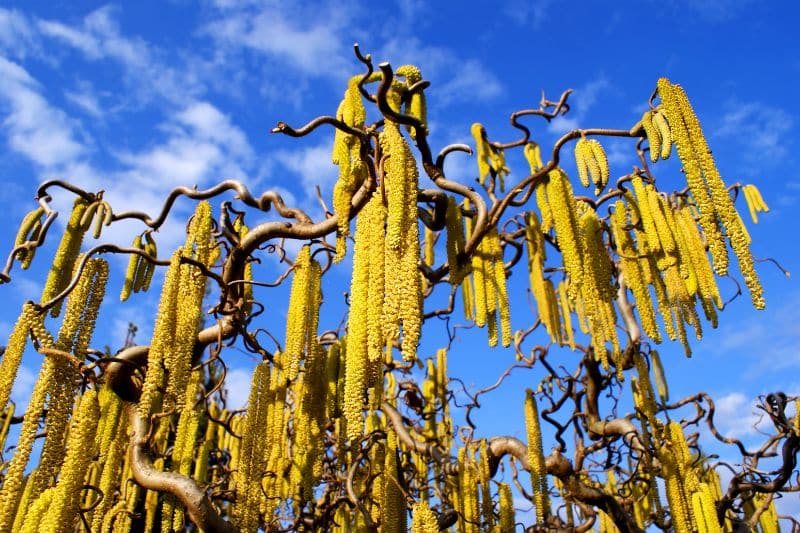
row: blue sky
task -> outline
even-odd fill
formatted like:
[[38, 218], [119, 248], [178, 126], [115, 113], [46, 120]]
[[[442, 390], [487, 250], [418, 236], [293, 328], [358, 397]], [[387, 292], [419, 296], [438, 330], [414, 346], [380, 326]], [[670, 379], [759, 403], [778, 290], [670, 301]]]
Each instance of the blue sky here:
[[[574, 127], [629, 128], [640, 116], [659, 76], [666, 76], [686, 89], [703, 124], [724, 179], [757, 184], [772, 211], [751, 228], [755, 256], [776, 258], [788, 271], [797, 272], [800, 255], [793, 243], [800, 226], [796, 210], [800, 205], [798, 158], [800, 55], [793, 26], [799, 14], [794, 2], [683, 0], [599, 2], [512, 1], [491, 9], [486, 2], [275, 2], [174, 0], [166, 2], [6, 2], [0, 9], [0, 184], [0, 250], [10, 250], [19, 220], [31, 208], [37, 183], [56, 176], [93, 190], [103, 189], [115, 210], [142, 209], [154, 214], [167, 190], [178, 185], [209, 186], [224, 178], [242, 179], [254, 192], [276, 187], [289, 203], [320, 213], [312, 186], [319, 183], [328, 196], [338, 173], [329, 162], [331, 136], [322, 132], [297, 141], [267, 133], [280, 119], [296, 126], [319, 114], [333, 114], [349, 77], [361, 70], [351, 51], [355, 41], [377, 61], [418, 64], [431, 84], [427, 97], [433, 150], [454, 142], [470, 142], [469, 125], [481, 121], [493, 139], [507, 141], [517, 136], [507, 123], [511, 111], [537, 105], [543, 88], [550, 99], [573, 87], [572, 113], [550, 125], [532, 122], [533, 137], [547, 147], [561, 132]], [[736, 299], [722, 314], [719, 328], [694, 345], [694, 359], [686, 361], [679, 347], [667, 343], [662, 350], [675, 397], [706, 389], [717, 398], [722, 431], [756, 440], [756, 432], [740, 422], [750, 419], [753, 397], [776, 389], [800, 394], [800, 327], [794, 317], [800, 288], [769, 263], [757, 264], [766, 290], [767, 310], [756, 313], [745, 298]], [[534, 373], [514, 374], [506, 392], [489, 397], [475, 416], [484, 433], [522, 434], [522, 389], [535, 384]], [[492, 382], [513, 359], [513, 355], [459, 339], [449, 359], [456, 373], [478, 388]], [[97, 344], [120, 345], [128, 320], [140, 325], [139, 341], [145, 342], [158, 295], [153, 292], [105, 309]], [[1, 287], [0, 337], [6, 336], [24, 299], [39, 297], [41, 273], [53, 240], [29, 272], [14, 271], [14, 283]], [[335, 327], [341, 317], [340, 296], [349, 283], [346, 265], [329, 275], [326, 301], [333, 310], [322, 327]], [[629, 172], [636, 159], [630, 141], [604, 141], [615, 176]], [[455, 154], [445, 167], [451, 177], [468, 183], [475, 174], [475, 160]], [[525, 304], [523, 274], [511, 285], [521, 303], [514, 308], [514, 328], [526, 327], [535, 317]], [[685, 187], [674, 161], [654, 167], [663, 189]], [[178, 215], [157, 236], [162, 252], [179, 243], [182, 226]], [[28, 358], [15, 397], [23, 402], [39, 366], [35, 356]], [[133, 224], [112, 228], [102, 239], [127, 245], [140, 228]], [[285, 290], [261, 294], [276, 306], [273, 326], [279, 339]], [[112, 259], [111, 301], [119, 292], [125, 259]], [[441, 332], [433, 329], [422, 349], [428, 355], [442, 344]], [[264, 261], [260, 274], [268, 280], [279, 273], [275, 261]], [[511, 154], [512, 178], [524, 176], [525, 162]], [[248, 372], [241, 370], [232, 374], [241, 389]], [[733, 282], [720, 280], [723, 294], [733, 294]], [[192, 205], [180, 202], [176, 214], [188, 215]], [[233, 367], [239, 366], [235, 353], [227, 358]], [[567, 367], [576, 355], [563, 352]], [[63, 196], [55, 200], [63, 208], [70, 200]]]

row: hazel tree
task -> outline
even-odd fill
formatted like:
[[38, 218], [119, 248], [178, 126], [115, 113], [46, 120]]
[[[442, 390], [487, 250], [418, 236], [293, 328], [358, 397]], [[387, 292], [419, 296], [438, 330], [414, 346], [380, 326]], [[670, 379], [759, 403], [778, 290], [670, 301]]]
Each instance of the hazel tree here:
[[[754, 184], [724, 183], [685, 90], [665, 78], [658, 80], [640, 121], [617, 129], [588, 128], [569, 131], [547, 148], [535, 142], [535, 127], [568, 113], [570, 91], [511, 114], [514, 140], [498, 141], [479, 123], [471, 127], [474, 145], [452, 144], [435, 153], [428, 136], [425, 95], [433, 89], [416, 66], [376, 65], [355, 46], [363, 71], [350, 78], [339, 108], [298, 128], [279, 122], [272, 133], [294, 137], [333, 135], [332, 163], [340, 174], [332, 190], [318, 190], [325, 217], [315, 219], [271, 190], [255, 195], [244, 183], [227, 179], [204, 191], [186, 185], [170, 191], [158, 213], [118, 210], [97, 193], [57, 179], [43, 183], [35, 194], [38, 206], [24, 218], [0, 278], [11, 283], [14, 268], [28, 269], [46, 238], [57, 239], [53, 195], [73, 197], [73, 206], [38, 301], [25, 302], [0, 360], [1, 441], [5, 460], [0, 481], [0, 531], [408, 531], [623, 531], [778, 531], [779, 525], [799, 529], [796, 519], [777, 515], [775, 499], [798, 489], [796, 467], [800, 420], [782, 391], [763, 397], [760, 406], [773, 426], [757, 449], [719, 433], [714, 423], [714, 402], [707, 393], [672, 399], [657, 346], [677, 341], [690, 356], [692, 335], [701, 340], [704, 326], [715, 328], [726, 304], [716, 283], [720, 276], [739, 276], [756, 310], [765, 305], [745, 225], [737, 209], [746, 206], [753, 221], [768, 208]], [[99, 351], [91, 337], [101, 322], [108, 278], [123, 275], [122, 302], [145, 290], [161, 293], [148, 342]], [[488, 352], [516, 354], [495, 384], [475, 392], [448, 370], [448, 359], [464, 357], [454, 342], [468, 325], [485, 331]], [[507, 419], [509, 434], [489, 435], [470, 418], [483, 396], [500, 389], [513, 370], [544, 377], [519, 393], [519, 415]], [[226, 402], [226, 368], [244, 351], [256, 357], [246, 409], [232, 409]], [[10, 395], [25, 351], [41, 354], [41, 369], [25, 413], [16, 412]], [[336, 328], [323, 331], [328, 304], [337, 297], [326, 274], [353, 262], [345, 318]], [[172, 216], [179, 197], [196, 203], [181, 248], [158, 249], [159, 231]], [[507, 283], [512, 272], [527, 273], [533, 313], [514, 320], [527, 326], [512, 329], [511, 302], [526, 297]], [[602, 142], [611, 136], [626, 140], [640, 164], [628, 170], [610, 167]], [[447, 178], [445, 159], [470, 154], [477, 163], [475, 187]], [[129, 248], [103, 243], [103, 230], [124, 220], [140, 225]], [[679, 158], [685, 187], [669, 192], [655, 168], [666, 158]], [[703, 451], [706, 435], [741, 455], [739, 464], [728, 464]], [[277, 279], [258, 279], [256, 265], [271, 253], [285, 269]], [[264, 312], [285, 308], [285, 332], [264, 329]], [[110, 273], [106, 255], [128, 255], [127, 271]], [[523, 153], [528, 168], [512, 172], [505, 158], [514, 151]], [[422, 338], [442, 339], [440, 349], [430, 353], [420, 348]], [[568, 176], [561, 161], [574, 157], [578, 175]], [[282, 284], [290, 293], [284, 306], [272, 296]], [[529, 501], [530, 513], [517, 513], [521, 501]]]

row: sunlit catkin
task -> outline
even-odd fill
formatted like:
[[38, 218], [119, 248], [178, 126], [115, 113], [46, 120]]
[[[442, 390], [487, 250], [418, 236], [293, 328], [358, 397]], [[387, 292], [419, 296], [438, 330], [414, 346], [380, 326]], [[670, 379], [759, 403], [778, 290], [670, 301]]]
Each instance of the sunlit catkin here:
[[37, 322], [42, 323], [39, 327], [43, 328], [43, 316], [35, 310], [31, 303], [25, 303], [22, 311], [15, 324], [0, 363], [0, 410], [5, 409], [11, 394], [12, 389], [19, 367], [32, 323]]
[[547, 474], [542, 444], [542, 437], [536, 400], [532, 389], [526, 389], [525, 408], [525, 416], [528, 444], [528, 456], [536, 514], [537, 524], [544, 524], [550, 513], [549, 492], [547, 480]]
[[287, 366], [287, 377], [291, 382], [295, 379], [299, 370], [304, 354], [307, 336], [307, 323], [310, 310], [309, 308], [311, 264], [310, 246], [306, 245], [301, 248], [295, 260], [293, 268], [293, 277], [287, 312], [285, 349], [284, 353]]
[[460, 254], [464, 252], [465, 242], [463, 220], [460, 207], [452, 196], [448, 196], [447, 200], [446, 221], [446, 247], [449, 272], [449, 280], [452, 285], [459, 285], [462, 281], [466, 273], [465, 268], [459, 262]]
[[653, 124], [659, 132], [661, 139], [660, 156], [663, 160], [668, 159], [671, 152], [672, 141], [672, 137], [668, 122], [664, 114], [660, 112], [653, 112]]
[[[425, 96], [423, 91], [417, 88], [410, 95], [406, 97], [404, 111], [406, 114], [415, 118], [421, 122], [423, 133], [427, 133], [427, 109]], [[395, 73], [399, 76], [406, 78], [406, 89], [410, 88], [422, 80], [421, 72], [419, 68], [413, 65], [402, 65], [396, 69]], [[412, 138], [416, 138], [416, 128], [407, 125], [407, 130]]]
[[173, 349], [177, 316], [177, 311], [180, 271], [180, 252], [176, 251], [172, 257], [170, 265], [166, 273], [148, 355], [148, 369], [142, 389], [141, 397], [138, 406], [140, 416], [149, 416], [155, 400], [160, 394], [159, 389], [163, 386], [164, 374], [164, 358], [167, 351]]
[[644, 112], [640, 121], [645, 132], [646, 137], [648, 141], [651, 162], [655, 163], [658, 159], [662, 140], [661, 137], [660, 132], [653, 122], [654, 111], [649, 110]]
[[[77, 197], [74, 203], [72, 211], [63, 236], [54, 257], [42, 295], [42, 302], [50, 300], [66, 288], [70, 282], [76, 260], [79, 254], [84, 235], [84, 230], [81, 226], [80, 222], [88, 203], [83, 197]], [[55, 317], [60, 314], [61, 302], [52, 307], [51, 316]]]
[[626, 284], [633, 294], [645, 334], [657, 343], [661, 342], [661, 338], [657, 324], [651, 296], [643, 275], [637, 251], [627, 229], [628, 220], [626, 207], [623, 201], [619, 200], [615, 203], [614, 211], [611, 218], [611, 225], [619, 259], [619, 266]]
[[262, 362], [254, 369], [250, 390], [247, 413], [245, 419], [244, 431], [242, 435], [242, 457], [238, 468], [234, 474], [236, 482], [237, 492], [236, 503], [234, 508], [235, 524], [243, 531], [255, 531], [258, 527], [258, 513], [263, 463], [266, 445], [263, 436], [266, 426], [268, 391], [270, 377], [269, 372], [270, 362]]
[[708, 152], [708, 147], [699, 128], [699, 124], [680, 86], [671, 84], [666, 78], [660, 78], [657, 83], [658, 93], [662, 101], [662, 108], [669, 123], [678, 154], [683, 166], [689, 188], [700, 212], [700, 224], [706, 236], [708, 247], [712, 257], [715, 272], [719, 275], [726, 275], [728, 266], [727, 250], [720, 227], [716, 204], [718, 200], [712, 193], [710, 186], [707, 182], [708, 176], [704, 177], [705, 170], [701, 162], [703, 158], [701, 151]]
[[44, 531], [61, 532], [68, 532], [73, 531], [78, 518], [79, 507], [83, 477], [93, 457], [95, 448], [95, 433], [100, 414], [95, 390], [89, 390], [83, 394], [79, 407], [71, 423], [64, 462], [54, 494], [53, 503], [48, 512], [41, 527]]
[[362, 409], [366, 386], [366, 374], [368, 363], [368, 329], [367, 320], [368, 312], [369, 266], [370, 232], [369, 218], [362, 213], [356, 220], [355, 241], [353, 256], [353, 271], [350, 292], [350, 310], [348, 315], [346, 356], [344, 360], [344, 377], [343, 396], [341, 407], [346, 423], [347, 439], [355, 439], [361, 436], [363, 429]]
[[[42, 224], [41, 220], [44, 213], [44, 208], [40, 207], [26, 214], [22, 221], [15, 240], [15, 247], [19, 246], [29, 241], [37, 241]], [[36, 248], [34, 247], [17, 252], [15, 257], [20, 261], [22, 270], [25, 270], [29, 268], [33, 259]]]
[[758, 223], [757, 212], [769, 212], [769, 208], [765, 202], [758, 188], [752, 184], [742, 185], [741, 190], [745, 198], [753, 223]]
[[[333, 261], [342, 261], [346, 252], [346, 238], [349, 234], [349, 222], [352, 196], [366, 177], [367, 169], [361, 155], [361, 142], [357, 137], [337, 129], [335, 133], [332, 157], [332, 162], [339, 166], [339, 178], [334, 187], [333, 200], [334, 212], [338, 218], [337, 227], [336, 253]], [[356, 128], [362, 128], [366, 117], [366, 113], [358, 86], [361, 76], [355, 76], [350, 79], [342, 101], [337, 111], [337, 118], [349, 126]]]
[[544, 266], [546, 259], [545, 243], [537, 215], [533, 212], [527, 212], [525, 216], [525, 238], [531, 291], [537, 304], [539, 312], [539, 318], [543, 323], [553, 342], [559, 342], [561, 326], [558, 310], [553, 307], [553, 299], [544, 277]]
[[422, 502], [416, 502], [412, 509], [412, 522], [411, 533], [438, 533], [439, 529], [438, 520], [436, 514], [430, 509], [426, 503]]
[[578, 232], [578, 224], [574, 198], [568, 177], [558, 168], [548, 174], [547, 195], [552, 212], [557, 241], [562, 253], [564, 265], [569, 277], [568, 293], [571, 299], [576, 299], [579, 293], [583, 275], [583, 253]]
[[396, 282], [387, 285], [383, 314], [384, 334], [385, 338], [399, 338], [402, 330], [402, 351], [404, 360], [414, 360], [421, 333], [422, 313], [420, 296], [422, 288], [418, 268], [420, 258], [419, 231], [417, 220], [417, 199], [419, 174], [414, 156], [398, 125], [388, 120], [380, 137], [380, 143], [385, 157], [383, 183], [386, 193], [387, 209], [385, 247], [385, 271], [395, 273]]
[[406, 523], [406, 503], [401, 486], [401, 473], [398, 463], [398, 452], [397, 437], [393, 430], [388, 429], [386, 433], [387, 437], [386, 444], [385, 460], [381, 484], [382, 488], [381, 495], [381, 522], [386, 533], [403, 533], [407, 532]]

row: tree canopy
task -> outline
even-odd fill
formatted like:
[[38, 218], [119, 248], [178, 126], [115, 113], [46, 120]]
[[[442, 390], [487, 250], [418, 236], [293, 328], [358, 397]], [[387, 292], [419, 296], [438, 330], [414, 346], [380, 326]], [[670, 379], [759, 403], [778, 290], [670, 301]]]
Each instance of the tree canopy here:
[[[662, 343], [679, 342], [687, 355], [728, 304], [716, 282], [722, 275], [740, 279], [739, 295], [763, 310], [765, 302], [742, 213], [753, 219], [769, 209], [755, 185], [724, 182], [685, 90], [665, 77], [656, 81], [639, 122], [611, 128], [574, 128], [548, 147], [536, 143], [534, 126], [570, 113], [570, 90], [509, 116], [516, 135], [504, 142], [474, 123], [471, 144], [429, 145], [425, 95], [434, 90], [417, 66], [377, 64], [355, 47], [362, 71], [350, 78], [339, 108], [300, 127], [278, 122], [272, 133], [294, 137], [333, 135], [332, 163], [340, 174], [332, 190], [317, 190], [325, 215], [317, 219], [285, 201], [277, 189], [254, 194], [243, 181], [225, 180], [204, 191], [187, 184], [171, 191], [158, 212], [124, 211], [104, 200], [103, 191], [87, 191], [60, 179], [43, 183], [36, 193], [37, 206], [23, 219], [0, 280], [13, 283], [14, 272], [41, 260], [51, 264], [40, 299], [24, 304], [0, 361], [0, 400], [4, 462], [0, 484], [0, 531], [389, 531], [645, 531], [770, 531], [800, 526], [793, 517], [779, 517], [774, 500], [795, 489], [800, 419], [785, 392], [766, 394], [760, 405], [773, 427], [756, 449], [717, 431], [713, 398], [703, 392], [675, 399], [658, 348]], [[137, 319], [153, 323], [152, 338], [104, 350], [94, 344], [109, 277], [125, 275], [120, 300], [161, 290], [156, 316]], [[502, 413], [509, 431], [490, 435], [471, 416], [484, 397], [508, 388], [509, 375], [528, 372], [533, 377], [517, 394], [518, 414]], [[448, 359], [506, 357], [506, 371], [491, 385], [476, 391], [448, 369]], [[227, 405], [227, 367], [244, 352], [257, 358], [245, 410]], [[25, 349], [43, 355], [40, 373], [25, 413], [16, 412], [10, 396]], [[159, 250], [159, 233], [180, 198], [196, 203], [183, 247]], [[609, 137], [625, 139], [640, 161], [631, 170], [610, 165], [602, 142]], [[105, 227], [132, 220], [141, 227], [128, 248], [102, 242]], [[469, 156], [475, 160], [474, 183], [447, 178], [446, 159]], [[742, 457], [733, 465], [703, 451], [705, 438], [720, 441]], [[52, 200], [57, 195], [75, 199], [61, 235]], [[276, 280], [258, 277], [260, 262], [275, 259], [284, 271]], [[115, 253], [130, 257], [126, 272], [111, 272], [106, 257]], [[53, 258], [36, 253], [46, 239], [61, 239]], [[680, 175], [659, 174], [667, 158], [679, 158]], [[527, 166], [512, 170], [506, 156], [522, 153]], [[331, 274], [351, 268], [353, 277], [346, 288]], [[577, 175], [568, 176], [562, 161], [574, 158]], [[264, 326], [277, 318], [281, 329]]]

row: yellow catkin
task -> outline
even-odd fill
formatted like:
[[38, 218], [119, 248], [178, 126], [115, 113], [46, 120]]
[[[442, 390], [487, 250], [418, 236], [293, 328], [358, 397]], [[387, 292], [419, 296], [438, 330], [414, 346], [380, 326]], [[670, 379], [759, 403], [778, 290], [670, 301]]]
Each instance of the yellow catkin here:
[[719, 225], [720, 220], [715, 205], [717, 198], [713, 197], [709, 184], [704, 177], [704, 170], [701, 163], [702, 157], [701, 151], [709, 152], [698, 123], [680, 86], [671, 84], [666, 78], [660, 78], [657, 83], [658, 93], [662, 101], [662, 108], [669, 123], [678, 154], [683, 166], [689, 188], [700, 212], [700, 224], [705, 235], [712, 258], [715, 272], [719, 275], [726, 275], [728, 267], [727, 249]]
[[641, 123], [645, 131], [648, 142], [651, 162], [655, 163], [658, 159], [660, 153], [662, 138], [659, 130], [653, 122], [654, 112], [648, 109], [643, 115], [641, 119]]
[[471, 127], [471, 132], [476, 145], [476, 157], [478, 168], [478, 176], [479, 182], [483, 185], [490, 171], [490, 152], [491, 150], [485, 137], [486, 135], [484, 127], [478, 123], [474, 123]]
[[581, 184], [585, 187], [589, 187], [590, 180], [589, 171], [589, 160], [594, 158], [589, 147], [588, 149], [586, 138], [581, 137], [576, 143], [574, 150], [577, 170]]
[[611, 271], [611, 263], [605, 248], [603, 240], [603, 227], [593, 209], [587, 209], [580, 218], [580, 226], [584, 251], [582, 297], [586, 311], [592, 338], [592, 345], [595, 350], [595, 357], [602, 362], [604, 367], [608, 369], [607, 350], [605, 346], [606, 341], [611, 341], [615, 357], [619, 352], [619, 343], [615, 326], [616, 316], [613, 305], [615, 294], [612, 284]]
[[363, 429], [362, 412], [367, 380], [366, 372], [368, 364], [368, 327], [367, 322], [368, 310], [370, 226], [368, 217], [362, 212], [356, 222], [353, 269], [350, 293], [350, 308], [347, 327], [347, 347], [344, 362], [345, 376], [341, 408], [345, 418], [348, 439], [355, 439], [361, 436]]
[[560, 319], [557, 308], [554, 312], [552, 295], [544, 277], [544, 266], [546, 259], [545, 243], [538, 218], [533, 211], [525, 214], [525, 238], [531, 291], [537, 304], [540, 319], [544, 325], [553, 342], [558, 343], [560, 339]]
[[568, 293], [571, 299], [576, 299], [580, 290], [583, 274], [583, 253], [578, 232], [578, 222], [572, 190], [568, 177], [559, 169], [548, 173], [547, 195], [549, 204], [552, 212], [557, 241], [562, 253], [564, 265], [569, 277]]
[[532, 390], [527, 388], [525, 402], [525, 415], [528, 444], [528, 457], [532, 482], [533, 497], [536, 513], [537, 524], [545, 524], [550, 512], [549, 493], [545, 460], [542, 444], [542, 437], [536, 400]]
[[[37, 241], [42, 224], [41, 220], [44, 213], [44, 209], [40, 207], [26, 214], [22, 221], [15, 240], [15, 247], [23, 244], [29, 241]], [[21, 267], [24, 271], [29, 268], [32, 262], [36, 249], [35, 247], [17, 252], [16, 257], [21, 263]]]
[[765, 202], [758, 188], [754, 184], [743, 185], [742, 188], [751, 217], [754, 223], [758, 223], [758, 218], [756, 213], [761, 212], [769, 212], [769, 208]]
[[[72, 412], [76, 390], [77, 370], [67, 360], [59, 359], [46, 369], [52, 374], [44, 379], [55, 382], [49, 391], [44, 431], [47, 435], [40, 456], [36, 473], [31, 475], [29, 482], [32, 484], [31, 497], [35, 498], [53, 481], [64, 459], [63, 450], [66, 443], [69, 419]], [[95, 324], [100, 304], [105, 294], [105, 287], [109, 267], [104, 259], [93, 258], [88, 260], [77, 284], [68, 298], [63, 320], [54, 348], [67, 353], [73, 353], [79, 359], [84, 359]]]
[[667, 160], [671, 152], [672, 141], [672, 137], [668, 122], [664, 114], [660, 112], [653, 112], [653, 124], [657, 129], [661, 138], [660, 156], [662, 160]]
[[722, 301], [713, 271], [708, 259], [702, 238], [688, 208], [681, 208], [675, 213], [676, 223], [686, 243], [693, 269], [697, 278], [699, 296], [707, 319], [711, 321], [712, 327], [716, 327], [717, 315], [714, 307], [722, 309]]
[[242, 459], [237, 470], [234, 474], [237, 488], [237, 496], [234, 508], [235, 523], [242, 531], [255, 531], [258, 527], [258, 505], [261, 487], [262, 469], [262, 460], [266, 443], [262, 437], [266, 425], [268, 388], [269, 384], [269, 362], [261, 362], [253, 372], [242, 441]]
[[[80, 221], [89, 202], [79, 196], [74, 202], [72, 211], [63, 236], [54, 257], [42, 295], [42, 301], [48, 301], [65, 289], [70, 282], [76, 260], [79, 254], [85, 231], [81, 226]], [[55, 317], [59, 315], [61, 310], [61, 303], [52, 306], [51, 316]]]
[[503, 259], [503, 252], [497, 231], [493, 230], [490, 234], [491, 238], [490, 244], [491, 248], [493, 268], [493, 281], [496, 288], [497, 306], [500, 324], [501, 343], [503, 347], [508, 347], [512, 339], [512, 334], [508, 293], [506, 283], [506, 276], [505, 265]]
[[71, 423], [64, 462], [53, 496], [53, 503], [49, 509], [47, 515], [40, 526], [41, 530], [56, 532], [69, 532], [74, 530], [75, 525], [78, 520], [78, 515], [83, 477], [94, 455], [95, 443], [95, 433], [100, 414], [99, 405], [97, 401], [97, 394], [93, 389], [83, 393], [78, 410]]
[[166, 273], [157, 314], [150, 347], [148, 354], [148, 367], [138, 407], [139, 414], [144, 417], [149, 416], [155, 400], [160, 396], [159, 390], [163, 385], [164, 376], [163, 361], [167, 351], [173, 349], [177, 316], [177, 310], [180, 269], [180, 254], [177, 250], [172, 257], [170, 265]]
[[650, 354], [653, 371], [655, 377], [657, 388], [660, 398], [663, 403], [667, 403], [669, 399], [669, 395], [665, 372], [661, 360], [659, 353], [655, 350], [652, 350]]
[[[666, 217], [664, 211], [669, 208], [664, 205], [663, 197], [656, 191], [654, 186], [649, 185], [645, 187], [647, 194], [647, 199], [650, 213], [660, 245], [660, 249], [665, 255], [674, 256], [676, 249], [676, 245], [672, 230], [667, 223]], [[668, 263], [674, 265], [674, 259]]]
[[35, 500], [27, 512], [20, 530], [21, 533], [36, 533], [39, 531], [57, 531], [54, 529], [46, 529], [52, 525], [48, 520], [54, 502], [55, 488], [50, 488], [42, 493], [40, 497]]
[[[128, 267], [127, 268], [120, 297], [120, 301], [127, 301], [133, 290], [136, 274], [139, 268], [139, 265], [142, 260], [140, 255], [133, 253], [129, 257]], [[133, 249], [143, 250], [142, 239], [142, 235], [137, 235], [134, 239], [132, 246]]]
[[658, 329], [650, 293], [643, 275], [637, 251], [629, 232], [626, 228], [628, 223], [626, 205], [619, 199], [615, 204], [614, 212], [611, 218], [611, 225], [619, 259], [619, 268], [626, 284], [633, 294], [645, 334], [657, 343], [661, 342], [661, 337]]
[[449, 272], [449, 280], [452, 285], [459, 285], [462, 281], [466, 273], [465, 270], [459, 262], [459, 256], [463, 253], [465, 245], [463, 219], [460, 208], [452, 196], [448, 196], [448, 202], [446, 214], [446, 247]]
[[[337, 223], [337, 235], [335, 261], [340, 262], [346, 252], [346, 238], [349, 234], [349, 222], [352, 196], [366, 177], [367, 169], [361, 155], [361, 144], [357, 137], [336, 129], [332, 157], [332, 162], [339, 166], [339, 178], [334, 187], [333, 202], [334, 212], [338, 218]], [[342, 101], [337, 112], [337, 117], [351, 127], [362, 128], [366, 117], [366, 113], [357, 84], [361, 77], [356, 75], [350, 79]]]
[[[423, 91], [419, 90], [415, 90], [411, 95], [406, 98], [404, 112], [409, 115], [419, 120], [422, 124], [423, 133], [428, 134], [427, 119], [427, 109], [425, 96]], [[407, 88], [417, 83], [423, 79], [419, 68], [413, 65], [402, 65], [396, 69], [395, 74], [405, 78]], [[410, 126], [406, 126], [411, 138], [416, 138], [416, 129]]]
[[561, 316], [563, 320], [563, 325], [567, 338], [567, 342], [571, 349], [575, 350], [575, 341], [570, 307], [565, 282], [563, 281], [559, 283], [558, 290], [558, 297], [560, 305]]
[[310, 267], [311, 259], [310, 246], [306, 245], [301, 248], [295, 260], [293, 268], [293, 279], [289, 299], [286, 324], [285, 355], [287, 363], [288, 380], [294, 380], [299, 370], [304, 354], [307, 335], [307, 322], [309, 314], [310, 277], [311, 271]]
[[597, 174], [593, 180], [596, 186], [594, 194], [599, 195], [608, 183], [610, 175], [610, 171], [607, 156], [602, 146], [599, 141], [593, 139], [588, 142], [588, 146], [595, 161]]
[[384, 225], [387, 213], [379, 194], [376, 192], [361, 212], [360, 217], [364, 217], [367, 228], [367, 251], [368, 271], [367, 308], [360, 312], [366, 312], [368, 352], [369, 360], [375, 367], [382, 357], [385, 340], [382, 321], [384, 303], [386, 295], [386, 253], [384, 239]]
[[41, 322], [42, 319], [31, 303], [25, 303], [22, 311], [15, 324], [5, 349], [0, 365], [0, 410], [5, 409], [11, 394], [12, 389], [26, 345], [32, 322]]
[[[178, 305], [176, 313], [175, 336], [170, 350], [165, 354], [164, 365], [168, 375], [166, 393], [164, 397], [165, 407], [169, 408], [173, 405], [182, 405], [185, 401], [184, 396], [190, 376], [195, 342], [202, 314], [202, 303], [205, 291], [206, 279], [198, 267], [186, 263], [180, 265], [180, 273], [178, 283]], [[211, 252], [211, 205], [204, 200], [198, 204], [193, 215], [183, 252], [183, 256], [191, 258], [204, 265], [208, 265]]]
[[379, 139], [384, 155], [389, 157], [384, 165], [384, 187], [386, 191], [387, 209], [385, 247], [385, 269], [395, 274], [396, 281], [387, 286], [383, 316], [385, 338], [399, 338], [402, 330], [402, 351], [404, 360], [414, 360], [420, 337], [422, 320], [421, 297], [421, 284], [418, 269], [420, 249], [416, 207], [419, 175], [415, 159], [408, 144], [395, 123], [388, 120]]
[[648, 191], [639, 175], [634, 175], [631, 180], [631, 184], [636, 195], [636, 200], [637, 212], [640, 217], [646, 239], [647, 249], [650, 253], [655, 254], [662, 251], [662, 246], [650, 206], [649, 195]]
[[677, 96], [679, 106], [691, 140], [695, 156], [698, 160], [714, 205], [714, 209], [721, 222], [730, 241], [731, 247], [738, 260], [745, 283], [750, 291], [753, 304], [757, 309], [762, 309], [766, 306], [763, 297], [763, 289], [754, 268], [754, 261], [749, 246], [749, 237], [735, 208], [726, 186], [720, 175], [697, 118], [682, 87], [674, 84], [673, 89]]
[[439, 529], [438, 520], [436, 514], [430, 509], [426, 503], [422, 502], [416, 502], [412, 509], [412, 522], [411, 533], [438, 533]]
[[398, 449], [397, 438], [393, 430], [387, 429], [385, 460], [381, 484], [382, 488], [381, 495], [381, 522], [386, 533], [403, 533], [407, 532], [406, 521], [406, 502], [400, 484], [401, 475], [398, 462]]
[[513, 533], [515, 530], [515, 512], [512, 492], [510, 486], [506, 483], [499, 483], [499, 521], [498, 528], [500, 533]]

